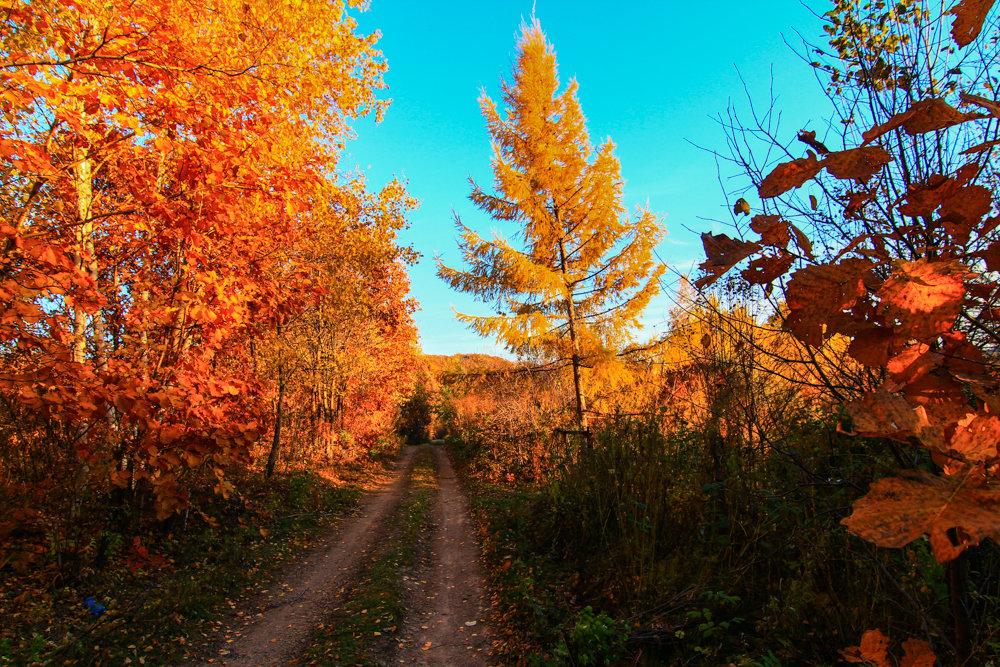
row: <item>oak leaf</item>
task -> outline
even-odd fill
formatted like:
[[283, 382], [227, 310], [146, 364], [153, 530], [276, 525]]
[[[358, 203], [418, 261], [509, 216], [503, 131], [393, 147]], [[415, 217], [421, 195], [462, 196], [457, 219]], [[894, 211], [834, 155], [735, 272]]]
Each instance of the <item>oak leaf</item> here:
[[968, 477], [942, 477], [916, 471], [908, 471], [905, 477], [884, 478], [875, 482], [867, 495], [855, 502], [853, 514], [840, 522], [852, 533], [882, 547], [900, 548], [924, 535], [929, 537], [933, 553], [939, 562], [951, 561], [966, 548], [977, 544], [985, 538], [1000, 534], [1000, 489], [985, 487], [971, 488], [964, 486]]

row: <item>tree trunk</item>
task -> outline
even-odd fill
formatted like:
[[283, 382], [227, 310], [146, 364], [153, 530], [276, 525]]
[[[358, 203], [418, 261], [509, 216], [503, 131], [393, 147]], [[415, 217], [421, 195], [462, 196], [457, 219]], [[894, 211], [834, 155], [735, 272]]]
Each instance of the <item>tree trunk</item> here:
[[[576, 329], [576, 315], [572, 288], [567, 283], [566, 312], [572, 350], [571, 360], [574, 386], [577, 428], [585, 432], [589, 429], [585, 413], [586, 409], [586, 399], [582, 390], [580, 369], [581, 365], [581, 358], [579, 344]], [[560, 262], [560, 268], [564, 278], [567, 274], [567, 262], [564, 242], [561, 238], [559, 242]], [[558, 212], [556, 218], [558, 223]]]
[[[971, 633], [971, 623], [968, 592], [968, 569], [969, 551], [965, 550], [953, 560], [945, 564], [949, 598], [949, 608], [954, 636], [955, 654], [955, 665], [968, 665], [972, 650]], [[948, 537], [953, 537], [954, 529], [950, 529]]]
[[[273, 437], [266, 468], [266, 478], [272, 478], [281, 444], [281, 433], [283, 410], [283, 397], [285, 389], [284, 367], [282, 362], [279, 362], [278, 369], [278, 378], [279, 388], [277, 400], [275, 424]], [[281, 333], [279, 324], [278, 331], [279, 338]]]

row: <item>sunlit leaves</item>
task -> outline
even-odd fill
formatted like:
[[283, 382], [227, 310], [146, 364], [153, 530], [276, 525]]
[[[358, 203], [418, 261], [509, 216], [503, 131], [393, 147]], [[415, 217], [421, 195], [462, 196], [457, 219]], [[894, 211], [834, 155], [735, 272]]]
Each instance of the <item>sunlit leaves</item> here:
[[1000, 489], [984, 485], [971, 474], [950, 478], [912, 472], [906, 477], [887, 478], [875, 481], [868, 495], [855, 503], [852, 515], [842, 521], [852, 532], [880, 546], [900, 547], [926, 534], [936, 557], [940, 561], [952, 560], [968, 546], [977, 544], [983, 539], [1000, 533]]
[[707, 259], [698, 267], [708, 275], [695, 282], [700, 288], [712, 284], [722, 275], [739, 262], [761, 249], [760, 244], [745, 242], [733, 239], [724, 234], [716, 235], [705, 233], [701, 236]]

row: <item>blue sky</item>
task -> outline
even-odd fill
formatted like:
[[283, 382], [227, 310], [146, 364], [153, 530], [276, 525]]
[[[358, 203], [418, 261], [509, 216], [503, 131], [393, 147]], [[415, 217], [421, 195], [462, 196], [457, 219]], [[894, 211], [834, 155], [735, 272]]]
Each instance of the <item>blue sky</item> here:
[[[657, 250], [672, 274], [692, 273], [702, 257], [698, 232], [724, 230], [733, 202], [746, 185], [727, 164], [721, 166], [722, 185], [714, 156], [692, 144], [725, 152], [725, 135], [715, 118], [731, 104], [745, 116], [748, 102], [740, 74], [756, 104], [767, 106], [772, 87], [782, 113], [781, 138], [791, 144], [799, 128], [818, 129], [821, 138], [826, 102], [812, 69], [784, 42], [801, 47], [801, 36], [823, 45], [821, 14], [833, 5], [825, 0], [809, 0], [806, 6], [794, 0], [690, 2], [593, 2], [589, 0], [503, 0], [416, 2], [409, 0], [372, 0], [370, 10], [357, 16], [361, 32], [382, 31], [380, 46], [390, 66], [386, 78], [391, 104], [381, 125], [365, 120], [356, 125], [357, 138], [349, 143], [340, 167], [365, 171], [373, 189], [395, 176], [407, 182], [409, 192], [422, 202], [400, 239], [424, 255], [411, 272], [412, 292], [422, 306], [415, 316], [425, 354], [498, 353], [494, 340], [483, 340], [454, 320], [452, 308], [471, 313], [487, 313], [486, 306], [450, 289], [434, 275], [436, 254], [452, 267], [460, 264], [452, 210], [481, 234], [499, 226], [467, 201], [469, 175], [486, 188], [492, 183], [490, 140], [476, 100], [483, 89], [499, 103], [501, 77], [509, 79], [520, 23], [535, 13], [556, 52], [562, 84], [575, 77], [580, 85], [578, 95], [594, 145], [609, 136], [616, 144], [625, 183], [625, 203], [630, 209], [645, 203], [665, 221], [669, 234]], [[645, 337], [664, 329], [670, 304], [669, 283], [667, 292], [647, 310]], [[755, 191], [745, 193], [754, 206]]]

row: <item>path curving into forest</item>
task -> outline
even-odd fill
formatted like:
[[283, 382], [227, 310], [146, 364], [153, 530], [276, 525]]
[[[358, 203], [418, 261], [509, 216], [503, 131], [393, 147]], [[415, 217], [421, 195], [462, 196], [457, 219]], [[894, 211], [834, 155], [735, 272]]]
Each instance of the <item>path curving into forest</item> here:
[[326, 621], [340, 603], [340, 592], [359, 581], [365, 561], [378, 551], [387, 527], [400, 508], [408, 488], [417, 453], [424, 447], [433, 451], [437, 481], [432, 532], [429, 538], [429, 554], [407, 586], [405, 617], [389, 664], [486, 666], [489, 662], [489, 603], [484, 592], [481, 552], [476, 542], [466, 500], [445, 449], [439, 445], [406, 446], [388, 482], [364, 496], [356, 512], [324, 538], [321, 543], [274, 580], [266, 590], [262, 590], [242, 612], [243, 624], [236, 617], [204, 664], [250, 667], [294, 664], [298, 662], [314, 630]]

